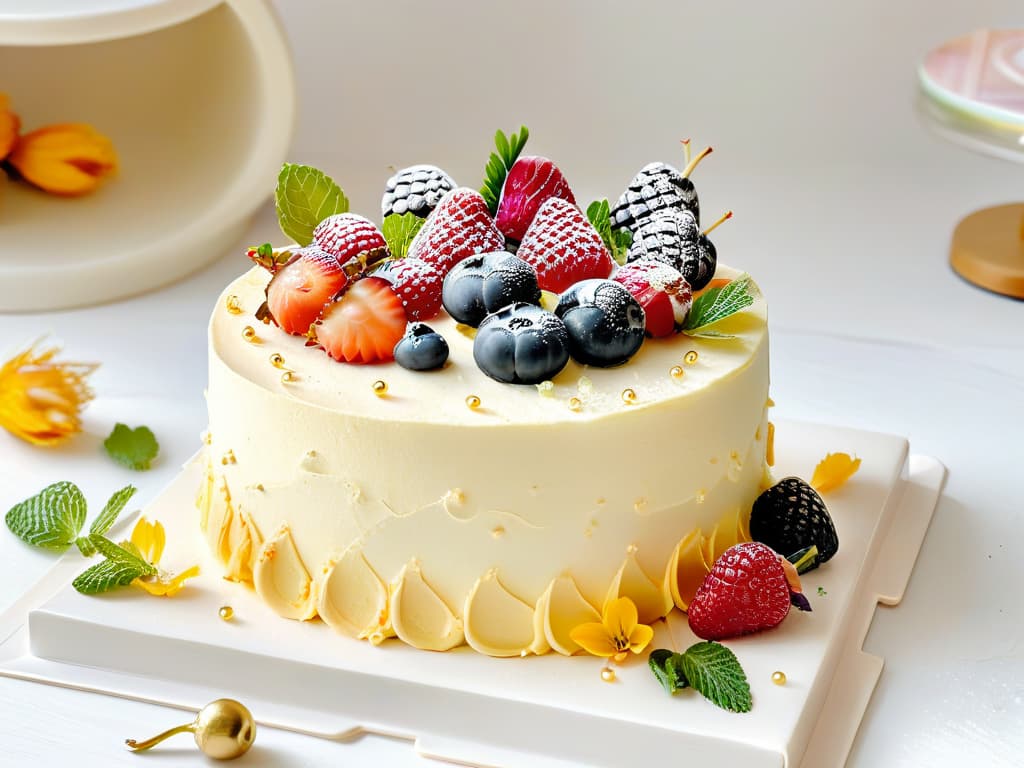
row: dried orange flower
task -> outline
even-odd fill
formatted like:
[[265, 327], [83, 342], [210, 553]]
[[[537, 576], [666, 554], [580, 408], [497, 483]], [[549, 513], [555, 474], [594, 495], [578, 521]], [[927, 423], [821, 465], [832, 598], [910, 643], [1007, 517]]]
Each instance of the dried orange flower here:
[[651, 627], [638, 623], [638, 611], [634, 602], [629, 597], [620, 597], [611, 601], [605, 606], [601, 622], [584, 623], [574, 628], [570, 633], [570, 638], [588, 653], [601, 657], [612, 657], [619, 662], [625, 659], [629, 651], [635, 654], [641, 653], [651, 641], [654, 633]]
[[98, 366], [94, 364], [53, 361], [61, 348], [37, 349], [38, 341], [0, 367], [0, 425], [16, 436], [35, 445], [50, 446], [60, 443], [81, 430], [80, 412], [93, 395], [85, 380]]
[[70, 196], [78, 196], [94, 191], [103, 179], [117, 170], [117, 157], [111, 141], [87, 124], [68, 123], [44, 127], [21, 136], [9, 158], [10, 164], [29, 182], [52, 194]]

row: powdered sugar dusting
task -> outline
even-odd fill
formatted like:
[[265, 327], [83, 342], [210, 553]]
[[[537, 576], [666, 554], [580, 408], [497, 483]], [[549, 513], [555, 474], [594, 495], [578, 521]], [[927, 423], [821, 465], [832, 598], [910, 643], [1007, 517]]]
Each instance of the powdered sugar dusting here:
[[576, 206], [561, 198], [550, 198], [541, 207], [521, 243], [517, 255], [537, 270], [539, 287], [543, 290], [560, 292], [583, 279], [608, 277], [614, 264], [598, 233]]

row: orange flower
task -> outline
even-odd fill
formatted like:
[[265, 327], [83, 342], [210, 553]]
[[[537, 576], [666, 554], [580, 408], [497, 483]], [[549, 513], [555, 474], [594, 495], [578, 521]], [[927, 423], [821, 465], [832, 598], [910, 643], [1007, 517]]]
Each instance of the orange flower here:
[[69, 123], [44, 127], [21, 136], [8, 160], [26, 180], [53, 195], [78, 196], [94, 191], [103, 179], [117, 170], [117, 158], [112, 143], [89, 125]]
[[9, 109], [9, 99], [7, 95], [0, 93], [0, 161], [4, 160], [12, 150], [17, 140], [20, 127], [19, 117]]
[[601, 622], [584, 623], [574, 628], [570, 633], [570, 638], [590, 654], [601, 657], [614, 657], [617, 662], [624, 660], [630, 650], [636, 655], [642, 652], [652, 640], [654, 632], [650, 626], [639, 624], [637, 607], [629, 597], [620, 597], [609, 602], [605, 607]]
[[54, 362], [53, 358], [60, 351], [59, 347], [37, 350], [37, 342], [0, 367], [0, 425], [16, 436], [35, 445], [48, 446], [60, 443], [81, 430], [80, 411], [93, 395], [85, 380], [98, 366], [91, 364]]
[[159, 521], [150, 521], [143, 516], [138, 521], [131, 535], [130, 543], [139, 555], [157, 569], [157, 574], [136, 578], [132, 583], [152, 595], [172, 597], [183, 589], [185, 581], [198, 575], [200, 570], [197, 564], [179, 573], [166, 572], [159, 568], [166, 540], [164, 528]]

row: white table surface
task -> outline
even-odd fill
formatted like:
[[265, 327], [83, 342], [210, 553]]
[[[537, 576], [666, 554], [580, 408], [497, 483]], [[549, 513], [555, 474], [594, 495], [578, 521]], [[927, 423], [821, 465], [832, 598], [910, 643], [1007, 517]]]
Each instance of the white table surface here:
[[[295, 51], [303, 103], [294, 150], [295, 160], [322, 164], [344, 182], [356, 209], [373, 213], [388, 163], [437, 162], [475, 186], [494, 127], [530, 124], [538, 152], [554, 154], [583, 199], [597, 192], [613, 197], [636, 166], [672, 152], [682, 130], [717, 147], [696, 179], [708, 215], [730, 206], [738, 216], [715, 235], [723, 260], [751, 271], [769, 296], [772, 322], [772, 390], [779, 417], [811, 419], [908, 435], [914, 451], [935, 455], [950, 468], [949, 480], [902, 606], [880, 609], [865, 646], [887, 663], [850, 760], [850, 766], [1011, 766], [1024, 764], [1024, 566], [1018, 550], [1024, 523], [1024, 304], [982, 292], [960, 281], [946, 266], [947, 239], [956, 219], [977, 207], [1024, 197], [1021, 168], [964, 152], [930, 136], [913, 114], [914, 65], [930, 44], [978, 26], [1014, 24], [1014, 3], [991, 0], [953, 6], [929, 17], [930, 2], [829, 4], [661, 3], [621, 19], [614, 4], [524, 2], [502, 23], [509, 40], [533, 34], [538, 52], [561, 51], [561, 83], [549, 78], [551, 65], [539, 54], [493, 66], [489, 88], [475, 62], [495, 55], [481, 29], [495, 24], [482, 9], [467, 18], [438, 19], [428, 4], [404, 0], [374, 8], [303, 1], [282, 8]], [[235, 250], [185, 281], [156, 293], [100, 307], [35, 315], [0, 315], [0, 353], [49, 331], [65, 342], [69, 358], [102, 361], [84, 434], [61, 450], [35, 450], [0, 432], [0, 511], [60, 478], [77, 481], [95, 505], [126, 481], [140, 486], [139, 502], [153, 496], [195, 448], [205, 423], [206, 319], [222, 286], [245, 268], [242, 246], [280, 238], [268, 205]], [[204, 765], [185, 736], [142, 759], [121, 748], [124, 737], [148, 735], [182, 719], [181, 712], [0, 678], [0, 765]], [[343, 745], [267, 729], [243, 764], [251, 766], [423, 765], [406, 743], [371, 736]], [[165, 449], [151, 473], [130, 473], [111, 464], [99, 446], [115, 420], [152, 425]], [[53, 559], [0, 531], [0, 611], [44, 573]], [[653, 89], [614, 70], [628, 66], [606, 51], [613, 40], [638, 53], [650, 42], [646, 63], [674, 64], [676, 88]], [[399, 55], [431, 23], [444, 44], [424, 59], [447, 88], [430, 96], [415, 63]], [[365, 34], [344, 33], [355, 22]], [[669, 30], [673, 45], [657, 43]]]

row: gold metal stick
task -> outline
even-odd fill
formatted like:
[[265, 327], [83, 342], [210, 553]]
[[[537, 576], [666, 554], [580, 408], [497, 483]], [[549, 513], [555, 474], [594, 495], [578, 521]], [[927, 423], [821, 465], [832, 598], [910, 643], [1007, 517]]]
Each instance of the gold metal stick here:
[[195, 731], [195, 723], [185, 724], [167, 730], [149, 739], [139, 742], [134, 739], [127, 739], [125, 743], [128, 748], [133, 751], [142, 751], [147, 750], [160, 743], [170, 737], [182, 733]]

